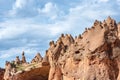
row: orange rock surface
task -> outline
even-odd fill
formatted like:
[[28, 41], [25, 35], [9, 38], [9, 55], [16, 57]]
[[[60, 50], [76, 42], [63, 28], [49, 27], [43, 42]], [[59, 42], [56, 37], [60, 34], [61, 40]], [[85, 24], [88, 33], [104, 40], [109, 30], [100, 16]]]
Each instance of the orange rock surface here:
[[50, 46], [46, 53], [45, 57], [43, 58], [39, 55], [37, 56], [33, 59], [31, 64], [35, 63], [41, 65], [37, 65], [37, 68], [31, 69], [27, 69], [20, 73], [16, 74], [13, 77], [15, 78], [12, 80], [120, 80], [120, 35], [120, 23], [116, 23], [116, 21], [110, 17], [107, 18], [107, 19], [102, 22], [96, 20], [91, 28], [86, 28], [85, 32], [77, 37], [75, 38], [68, 34], [64, 35], [65, 34], [61, 34], [61, 36], [56, 42], [52, 41], [50, 42]]

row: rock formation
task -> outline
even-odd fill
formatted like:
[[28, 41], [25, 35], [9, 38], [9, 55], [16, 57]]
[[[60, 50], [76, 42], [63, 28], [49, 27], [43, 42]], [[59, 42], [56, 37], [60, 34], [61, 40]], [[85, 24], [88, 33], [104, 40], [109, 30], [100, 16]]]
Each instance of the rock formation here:
[[1, 68], [0, 69], [0, 80], [3, 80], [5, 70]]
[[43, 59], [40, 53], [36, 53], [38, 54], [33, 58], [35, 59], [32, 59], [31, 63], [33, 63], [38, 62], [36, 63], [41, 62], [42, 62], [42, 58]]
[[26, 63], [26, 59], [24, 55], [25, 54], [23, 50], [22, 57], [21, 63]]
[[24, 51], [22, 54], [22, 59], [20, 62], [19, 56], [17, 56], [15, 61], [10, 62], [6, 61], [5, 70], [4, 76], [4, 80], [48, 80], [48, 78], [50, 67], [47, 60], [44, 59], [44, 62], [42, 57], [39, 52], [38, 54], [37, 52], [37, 54], [32, 61], [34, 60], [36, 61], [29, 64], [25, 64], [26, 62], [25, 56], [24, 55]]
[[[45, 55], [42, 61], [42, 65], [44, 66], [49, 65], [48, 57], [49, 56]], [[46, 50], [46, 52], [47, 52], [47, 51]]]
[[10, 62], [6, 61], [5, 68], [4, 80], [12, 80], [12, 75], [13, 77], [12, 72], [12, 64]]
[[[56, 42], [52, 41], [49, 43], [50, 47], [49, 48], [46, 52], [45, 56], [42, 58], [40, 54], [38, 53], [35, 57], [30, 64], [28, 64], [26, 68], [23, 66], [22, 66], [23, 71], [21, 72], [18, 70], [17, 71], [15, 70], [13, 71], [16, 73], [13, 78], [13, 80], [120, 80], [120, 23], [118, 23], [110, 17], [107, 18], [107, 19], [102, 22], [97, 20], [96, 20], [91, 28], [86, 28], [84, 33], [74, 38], [71, 35], [67, 34], [66, 35], [62, 34], [61, 35], [59, 39]], [[6, 71], [4, 76], [5, 76], [8, 69], [8, 73], [12, 72], [11, 71], [11, 67], [10, 66], [9, 68], [7, 63]], [[18, 56], [15, 62], [15, 63], [19, 64]], [[8, 80], [10, 80], [10, 78], [12, 76], [7, 75], [6, 78], [9, 78]], [[22, 67], [19, 66], [18, 66], [14, 69], [18, 69]], [[49, 72], [49, 76], [48, 74]]]
[[49, 71], [50, 67], [48, 66], [43, 66], [41, 67], [32, 69], [29, 71], [25, 71], [21, 73], [17, 74], [15, 74], [17, 75], [13, 77], [13, 80], [48, 80]]
[[15, 64], [21, 64], [21, 60], [20, 62], [19, 56], [16, 56]]
[[96, 20], [92, 28], [86, 29], [86, 31], [81, 35], [80, 35], [74, 39], [69, 35], [65, 35], [64, 37], [63, 33], [59, 39], [58, 39], [56, 43], [51, 42], [49, 43], [52, 44], [48, 50], [47, 54], [49, 61], [50, 65], [49, 80], [120, 80], [120, 73], [119, 75], [120, 65], [119, 61], [120, 57], [120, 30], [120, 24], [117, 24], [116, 21], [108, 17], [105, 21], [101, 22]]

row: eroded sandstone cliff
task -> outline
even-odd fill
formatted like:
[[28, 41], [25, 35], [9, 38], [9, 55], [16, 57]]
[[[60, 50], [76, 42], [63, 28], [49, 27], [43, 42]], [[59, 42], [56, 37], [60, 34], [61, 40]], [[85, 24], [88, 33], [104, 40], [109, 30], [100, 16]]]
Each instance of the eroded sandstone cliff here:
[[54, 44], [53, 40], [51, 43], [50, 41], [50, 47], [47, 52], [47, 54], [49, 61], [50, 65], [49, 80], [120, 80], [120, 76], [119, 72], [120, 68], [120, 30], [120, 24], [117, 24], [116, 21], [108, 17], [105, 21], [101, 22], [96, 20], [91, 28], [86, 29], [86, 31], [81, 35], [80, 35], [74, 39], [73, 38], [71, 35], [64, 35], [62, 34], [60, 38]]
[[[50, 45], [49, 49], [46, 52], [46, 54], [44, 58], [42, 58], [40, 54], [37, 54], [30, 64], [26, 63], [23, 64], [29, 66], [30, 68], [32, 63], [33, 64], [35, 65], [35, 68], [34, 69], [32, 65], [32, 69], [28, 69], [28, 67], [24, 68], [22, 68], [23, 70], [24, 71], [19, 73], [18, 74], [19, 70], [16, 71], [14, 76], [14, 80], [16, 80], [15, 77], [19, 78], [19, 80], [64, 80], [120, 80], [120, 55], [120, 23], [115, 23], [117, 22], [109, 17], [107, 19], [102, 22], [96, 20], [91, 28], [86, 28], [85, 32], [82, 34], [74, 38], [71, 35], [67, 34], [66, 35], [62, 34], [61, 33], [61, 37], [56, 41], [57, 42], [51, 41], [49, 45]], [[18, 56], [15, 62], [17, 62], [17, 67], [14, 67], [18, 69], [20, 68], [21, 62], [19, 59], [19, 57]], [[48, 77], [45, 79], [41, 79], [41, 77], [43, 73], [47, 73], [45, 77]], [[11, 68], [5, 68], [9, 70]], [[38, 74], [35, 73], [39, 73], [39, 76], [35, 76], [38, 75]], [[13, 66], [12, 69], [13, 70], [14, 70]], [[47, 66], [47, 70], [46, 72], [46, 68]], [[41, 64], [41, 65], [37, 65], [39, 64]], [[18, 64], [19, 62], [19, 66]], [[49, 76], [48, 74], [49, 72]]]
[[24, 55], [24, 51], [22, 54], [22, 60], [19, 59], [19, 56], [16, 57], [15, 61], [10, 62], [6, 61], [5, 70], [4, 76], [4, 80], [48, 80], [48, 78], [50, 67], [47, 59], [46, 61], [46, 58], [41, 58], [43, 57], [39, 54], [41, 53], [37, 53], [37, 54], [31, 62], [32, 63], [28, 63], [27, 64], [26, 59]]

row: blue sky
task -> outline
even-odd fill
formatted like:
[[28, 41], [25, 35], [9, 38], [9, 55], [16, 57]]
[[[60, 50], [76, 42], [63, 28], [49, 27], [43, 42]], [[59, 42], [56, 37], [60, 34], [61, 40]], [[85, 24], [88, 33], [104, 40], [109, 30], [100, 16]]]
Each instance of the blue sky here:
[[49, 42], [52, 40], [56, 40], [60, 35], [62, 33], [68, 33], [73, 35], [74, 36], [81, 34], [84, 31], [85, 27], [91, 27], [94, 21], [97, 19], [102, 21], [103, 20], [110, 16], [115, 19], [116, 19], [117, 22], [120, 21], [120, 0], [0, 0], [0, 66], [3, 67], [6, 60], [14, 60], [17, 54], [21, 57], [22, 50], [23, 51], [25, 51], [28, 62], [29, 61], [34, 57], [37, 52], [40, 52], [44, 57], [45, 50], [47, 50], [49, 46]]

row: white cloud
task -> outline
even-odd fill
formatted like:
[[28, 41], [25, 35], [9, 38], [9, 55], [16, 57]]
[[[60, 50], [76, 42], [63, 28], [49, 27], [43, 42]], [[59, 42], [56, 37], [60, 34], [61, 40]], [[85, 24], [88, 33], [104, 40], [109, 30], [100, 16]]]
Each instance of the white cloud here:
[[17, 47], [19, 48], [11, 48], [7, 50], [1, 51], [0, 52], [1, 53], [3, 54], [0, 54], [0, 59], [2, 59], [6, 58], [6, 59], [11, 57], [20, 56], [21, 56], [22, 51], [25, 51], [26, 54], [25, 55], [29, 57], [31, 56], [35, 56], [35, 55], [37, 52], [35, 48], [21, 47]]
[[[34, 18], [32, 19], [20, 19], [10, 20], [6, 22], [3, 22], [0, 26], [7, 26], [2, 29], [1, 28], [0, 35], [0, 39], [7, 38], [11, 38], [11, 37], [13, 38], [17, 36], [27, 34], [25, 33], [33, 32], [29, 34], [31, 35], [35, 35], [40, 36], [44, 35], [45, 37], [49, 35], [50, 36], [55, 36], [59, 34], [64, 32], [68, 32], [72, 33], [72, 30], [79, 31], [80, 34], [84, 28], [85, 27], [90, 26], [91, 21], [94, 21], [96, 19], [104, 19], [108, 16], [112, 16], [117, 14], [117, 12], [115, 12], [113, 6], [108, 4], [104, 5], [100, 4], [95, 4], [97, 3], [92, 4], [92, 7], [90, 3], [86, 3], [82, 4], [81, 3], [69, 9], [69, 14], [68, 14], [65, 16], [58, 16], [64, 19], [60, 20], [56, 20], [56, 22], [51, 24], [45, 23], [46, 24], [41, 24], [37, 22], [37, 24], [32, 22], [36, 20]], [[41, 13], [45, 13], [43, 14], [48, 15], [50, 17], [52, 17], [56, 15], [57, 17], [57, 13], [56, 12], [58, 9], [56, 5], [50, 2], [49, 2], [45, 4], [44, 8], [40, 9], [39, 10], [40, 15]], [[46, 34], [47, 31], [50, 34]], [[80, 32], [79, 29], [80, 29], [82, 28], [82, 29]]]
[[2, 59], [10, 57], [10, 55], [8, 54], [2, 54], [0, 57], [0, 59]]
[[24, 6], [27, 2], [27, 0], [16, 0], [15, 4], [13, 5], [13, 9], [21, 8], [24, 7]]
[[52, 12], [50, 11], [56, 9], [56, 5], [52, 4], [54, 3], [49, 2], [47, 3], [46, 3], [44, 7], [40, 12], [47, 13]]
[[69, 24], [71, 30], [70, 31], [71, 33], [77, 35], [84, 31], [84, 28], [87, 27], [91, 27], [94, 21], [97, 19], [102, 21], [103, 20], [109, 16], [114, 16], [119, 14], [118, 12], [114, 10], [114, 5], [108, 4], [95, 3], [95, 2], [93, 3], [89, 2], [91, 3], [87, 2], [89, 3], [82, 3], [82, 4], [80, 3], [73, 7], [69, 9], [69, 13], [66, 17], [66, 21], [62, 21], [65, 22], [62, 24]]
[[57, 23], [56, 23], [50, 26], [53, 26], [49, 28], [51, 35], [52, 36], [56, 36], [57, 34], [66, 33], [70, 31], [71, 31], [71, 24], [66, 21], [62, 21], [64, 22], [61, 21]]
[[13, 26], [15, 27], [7, 27], [1, 30], [0, 31], [1, 31], [0, 34], [0, 39], [6, 39], [7, 37], [7, 39], [16, 37], [23, 33], [25, 30], [24, 28], [19, 28], [18, 30], [18, 26]]
[[[90, 9], [85, 9], [89, 6], [82, 7], [81, 9], [81, 6], [78, 6], [76, 7], [71, 10], [70, 11], [70, 16], [76, 15], [75, 16], [77, 17], [78, 15], [80, 19], [80, 17], [83, 19], [87, 19], [85, 18], [93, 20], [96, 19], [100, 19], [104, 17], [104, 19], [106, 15], [106, 17], [110, 15], [112, 15], [110, 16], [114, 15], [118, 14], [117, 13], [111, 10], [108, 10], [104, 8], [104, 11], [103, 9], [101, 10], [97, 10], [97, 6], [91, 7], [88, 8]], [[95, 8], [96, 8], [96, 9], [95, 10]], [[83, 12], [83, 10], [84, 10], [84, 11]]]
[[11, 49], [0, 51], [1, 55], [0, 53], [0, 59], [2, 59], [6, 58], [6, 59], [11, 57], [14, 56], [20, 52], [17, 48], [11, 48]]
[[99, 0], [99, 2], [108, 2], [110, 0]]
[[44, 7], [41, 9], [42, 8], [38, 8], [38, 11], [39, 13], [51, 18], [52, 19], [54, 20], [55, 19], [58, 17], [58, 12], [59, 12], [56, 4], [51, 3], [53, 2], [50, 2], [46, 3]]
[[[97, 19], [101, 19], [101, 17], [106, 16], [106, 17], [110, 15], [113, 16], [111, 15], [115, 15], [118, 13], [114, 11], [114, 7], [111, 5], [108, 4], [104, 5], [97, 3], [99, 4], [94, 3], [93, 2], [91, 7], [91, 3], [86, 3], [88, 4], [80, 5], [79, 5], [73, 8], [70, 8], [70, 15], [82, 17], [84, 20], [84, 18], [95, 19], [96, 18]], [[112, 8], [110, 7], [112, 6]]]
[[[0, 24], [1, 29], [0, 30], [0, 40], [3, 39], [7, 39], [14, 38], [22, 34], [26, 31], [26, 27], [25, 29], [26, 25], [24, 25], [24, 28], [22, 24], [24, 24], [22, 22], [18, 22], [13, 20], [9, 21], [9, 20]], [[18, 21], [19, 21], [19, 20], [18, 19]], [[24, 23], [24, 20], [23, 21]], [[20, 25], [20, 23], [21, 23], [21, 24]]]
[[42, 36], [45, 37], [49, 36], [53, 36], [54, 33], [54, 36], [66, 31], [68, 31], [70, 27], [63, 25], [66, 23], [62, 22], [58, 22], [53, 24], [43, 24], [31, 22], [35, 20], [30, 21], [32, 20], [28, 19], [16, 19], [14, 20], [10, 20], [0, 23], [0, 28], [1, 26], [0, 33], [0, 40], [9, 39], [13, 39], [19, 36], [28, 36], [28, 35], [32, 37], [38, 36], [38, 37]]
[[16, 0], [14, 4], [13, 5], [12, 9], [9, 11], [9, 15], [12, 16], [16, 15], [18, 9], [21, 9], [26, 5], [28, 1], [31, 1], [29, 0]]

